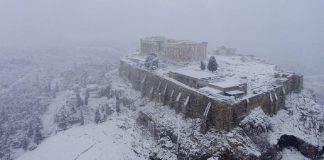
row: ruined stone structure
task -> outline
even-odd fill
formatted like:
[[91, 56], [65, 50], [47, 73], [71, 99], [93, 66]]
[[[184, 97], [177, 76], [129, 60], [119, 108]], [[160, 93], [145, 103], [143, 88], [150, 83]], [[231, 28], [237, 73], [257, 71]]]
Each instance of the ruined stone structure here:
[[303, 76], [294, 74], [278, 74], [276, 77], [280, 83], [272, 89], [265, 93], [257, 94], [237, 102], [228, 101], [212, 98], [200, 92], [195, 89], [169, 77], [163, 77], [135, 65], [131, 64], [131, 62], [121, 59], [119, 71], [120, 76], [126, 78], [132, 85], [134, 89], [141, 91], [142, 95], [150, 98], [150, 99], [171, 107], [177, 111], [183, 113], [185, 117], [192, 118], [201, 118], [203, 122], [202, 125], [202, 132], [206, 132], [211, 127], [216, 129], [227, 130], [227, 131], [238, 125], [243, 118], [253, 109], [260, 106], [264, 112], [271, 116], [276, 113], [280, 108], [284, 107], [285, 101], [285, 95], [293, 91], [299, 91], [303, 86]]
[[164, 58], [169, 59], [167, 60], [182, 61], [201, 60], [206, 59], [207, 55], [207, 42], [201, 42], [201, 43], [190, 41], [167, 39], [163, 37], [147, 37], [140, 40], [140, 54], [142, 54], [147, 55], [145, 54], [155, 53]]
[[163, 52], [163, 49], [166, 42], [166, 39], [163, 37], [148, 37], [140, 40], [140, 54], [144, 54], [146, 55], [151, 53], [155, 53], [159, 54], [159, 53]]
[[215, 49], [214, 53], [217, 55], [219, 55], [228, 56], [235, 55], [236, 53], [236, 48], [227, 48], [224, 46], [219, 47], [216, 51]]

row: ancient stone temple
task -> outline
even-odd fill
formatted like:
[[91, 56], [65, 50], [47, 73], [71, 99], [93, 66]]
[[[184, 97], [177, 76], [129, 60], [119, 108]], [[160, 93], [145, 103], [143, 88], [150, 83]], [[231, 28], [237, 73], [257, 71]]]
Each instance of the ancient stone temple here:
[[181, 40], [168, 39], [164, 37], [147, 37], [140, 40], [140, 54], [144, 55], [146, 54], [155, 53], [164, 58], [175, 61], [182, 61], [201, 60], [206, 59], [207, 55], [207, 42], [197, 42]]
[[219, 55], [227, 56], [231, 56], [236, 54], [236, 48], [228, 48], [224, 46], [219, 47], [216, 51], [215, 49], [214, 54]]

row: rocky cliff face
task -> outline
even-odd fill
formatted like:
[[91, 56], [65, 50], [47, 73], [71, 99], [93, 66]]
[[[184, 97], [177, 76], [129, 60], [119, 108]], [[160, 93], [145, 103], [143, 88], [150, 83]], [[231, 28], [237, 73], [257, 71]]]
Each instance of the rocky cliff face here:
[[286, 135], [282, 135], [279, 140], [278, 143], [279, 150], [284, 150], [282, 149], [292, 147], [294, 148], [301, 152], [303, 155], [312, 159], [317, 159], [321, 157], [322, 154], [323, 156], [324, 150], [324, 145], [323, 147], [319, 146], [315, 146], [306, 142], [303, 140], [292, 135], [288, 135], [284, 134]]
[[[261, 108], [257, 108], [251, 111], [249, 115], [241, 121], [239, 125], [229, 132], [220, 132], [215, 130], [211, 130], [204, 134], [199, 133], [200, 122], [198, 119], [190, 122], [184, 119], [173, 119], [174, 123], [165, 123], [162, 117], [158, 117], [156, 113], [164, 114], [161, 108], [148, 111], [151, 115], [152, 119], [162, 131], [159, 135], [158, 144], [151, 153], [151, 159], [210, 159], [214, 158], [223, 159], [281, 159], [284, 153], [282, 150], [288, 147], [295, 147], [302, 155], [311, 159], [317, 159], [323, 156], [323, 137], [318, 129], [317, 123], [322, 123], [323, 121], [319, 115], [314, 113], [315, 105], [312, 106], [310, 100], [306, 103], [298, 102], [303, 108], [298, 108], [290, 103], [296, 104], [295, 99], [296, 97], [309, 99], [309, 95], [307, 91], [303, 91], [302, 93], [289, 95], [287, 99], [287, 108], [282, 110], [278, 115], [271, 117], [265, 114]], [[319, 121], [307, 120], [301, 124], [300, 119], [296, 118], [302, 112], [304, 116], [317, 117]], [[296, 110], [294, 114], [295, 118], [292, 122], [287, 118], [289, 110]], [[295, 132], [290, 132], [290, 128], [292, 123], [300, 123], [299, 128], [295, 128]], [[168, 111], [166, 114], [171, 117], [177, 117], [176, 112]], [[314, 123], [312, 127], [306, 125], [309, 121]], [[278, 125], [287, 129], [278, 131]], [[183, 126], [178, 129], [176, 123], [179, 123]], [[311, 127], [307, 130], [302, 129], [306, 127]], [[305, 140], [305, 136], [310, 138]]]

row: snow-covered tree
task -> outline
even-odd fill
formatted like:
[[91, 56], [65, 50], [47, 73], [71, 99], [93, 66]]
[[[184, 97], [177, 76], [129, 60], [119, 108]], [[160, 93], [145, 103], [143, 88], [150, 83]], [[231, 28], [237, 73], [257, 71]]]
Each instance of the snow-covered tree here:
[[158, 68], [159, 63], [158, 56], [154, 53], [152, 53], [148, 55], [145, 61], [145, 64], [144, 64], [147, 69], [154, 70]]
[[105, 111], [107, 116], [108, 116], [112, 114], [113, 114], [113, 109], [111, 109], [111, 108], [106, 102], [105, 107], [106, 108]]
[[84, 71], [81, 77], [81, 85], [82, 87], [86, 87], [87, 86], [88, 78], [88, 72], [86, 71]]
[[34, 143], [39, 144], [40, 144], [40, 143], [43, 139], [43, 137], [40, 130], [41, 130], [40, 127], [36, 127], [35, 132], [34, 139]]
[[94, 119], [96, 124], [98, 124], [100, 122], [101, 118], [99, 109], [97, 109], [95, 113], [95, 119]]
[[110, 83], [106, 88], [105, 91], [107, 98], [108, 99], [112, 97], [111, 94], [112, 96], [111, 92], [111, 89], [112, 87]]
[[79, 92], [77, 92], [76, 95], [76, 107], [79, 107], [83, 105], [83, 103]]
[[100, 105], [100, 109], [101, 113], [105, 113], [105, 107], [102, 105]]
[[68, 106], [63, 106], [60, 110], [58, 114], [55, 115], [54, 122], [58, 124], [59, 131], [60, 130], [66, 130], [68, 126], [68, 114], [69, 114], [66, 108]]
[[28, 128], [27, 135], [28, 138], [32, 138], [33, 134], [34, 134], [34, 130], [33, 129], [32, 124], [29, 124]]
[[88, 101], [90, 96], [90, 94], [88, 90], [85, 92], [85, 96], [84, 103], [86, 105], [88, 105]]
[[29, 143], [28, 139], [27, 138], [23, 138], [23, 140], [21, 142], [21, 147], [25, 150], [27, 150]]
[[204, 61], [201, 61], [200, 68], [201, 70], [205, 70], [206, 69], [206, 65]]
[[84, 125], [84, 116], [82, 110], [80, 113], [81, 115], [80, 120], [80, 124], [83, 125]]
[[218, 65], [214, 56], [211, 56], [208, 63], [207, 68], [208, 70], [213, 72], [217, 70], [218, 69]]
[[72, 106], [70, 110], [72, 114], [76, 113], [77, 112], [74, 106]]
[[56, 93], [59, 92], [59, 86], [57, 82], [56, 81], [55, 87], [55, 91]]
[[120, 99], [118, 95], [116, 97], [116, 111], [118, 115], [120, 112]]

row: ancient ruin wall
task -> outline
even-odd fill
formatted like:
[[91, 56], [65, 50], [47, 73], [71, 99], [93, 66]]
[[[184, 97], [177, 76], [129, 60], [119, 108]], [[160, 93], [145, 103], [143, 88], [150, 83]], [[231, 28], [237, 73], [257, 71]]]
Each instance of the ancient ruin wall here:
[[162, 57], [173, 61], [182, 61], [201, 60], [206, 59], [207, 55], [207, 47], [208, 43], [206, 42], [200, 42], [202, 43], [188, 41], [176, 40], [167, 39], [163, 37], [147, 37], [140, 40], [140, 54], [147, 54], [154, 53], [158, 54]]
[[187, 61], [192, 60], [201, 60], [206, 59], [207, 55], [207, 42], [203, 42], [201, 43], [180, 44], [167, 44], [165, 48], [164, 47], [164, 52], [163, 56], [171, 60], [178, 60], [183, 61], [183, 60]]
[[283, 85], [276, 86], [272, 89], [267, 92], [255, 95], [244, 100], [234, 105], [233, 110], [233, 125], [238, 125], [238, 124], [245, 116], [249, 114], [251, 110], [255, 108], [260, 106], [266, 114], [270, 115], [271, 116], [277, 113], [278, 111], [279, 110], [285, 106], [285, 95], [291, 92], [296, 92], [300, 91], [303, 87], [303, 77], [302, 75], [292, 74], [293, 75], [289, 75], [286, 79], [282, 84]]
[[224, 102], [217, 101], [199, 93], [194, 90], [184, 86], [180, 85], [174, 81], [166, 78], [161, 77], [151, 72], [131, 65], [126, 62], [121, 61], [119, 70], [120, 72], [120, 76], [125, 77], [131, 82], [133, 88], [140, 91], [143, 95], [148, 97], [155, 101], [159, 101], [165, 105], [168, 105], [173, 108], [178, 112], [184, 113], [185, 117], [194, 118], [202, 118], [204, 112], [208, 103], [211, 102], [211, 106], [209, 112], [206, 124], [213, 127], [217, 129], [229, 130], [233, 128], [232, 123], [232, 115], [231, 106]]
[[[268, 92], [256, 95], [235, 104], [229, 104], [225, 102], [216, 100], [202, 94], [191, 88], [172, 79], [159, 76], [149, 71], [132, 65], [122, 59], [119, 70], [120, 76], [127, 78], [135, 89], [141, 91], [142, 95], [146, 96], [155, 101], [160, 102], [173, 108], [178, 112], [184, 113], [185, 117], [194, 118], [201, 118], [207, 130], [210, 126], [216, 129], [229, 130], [238, 125], [241, 120], [254, 108], [261, 106], [265, 113], [271, 116], [284, 106], [285, 100], [285, 95], [290, 92], [296, 90], [300, 90], [302, 87], [303, 76], [293, 75], [287, 78], [287, 80], [283, 82], [283, 86], [276, 87]], [[210, 103], [210, 110], [206, 112], [205, 116], [204, 118], [204, 113], [209, 103]]]

